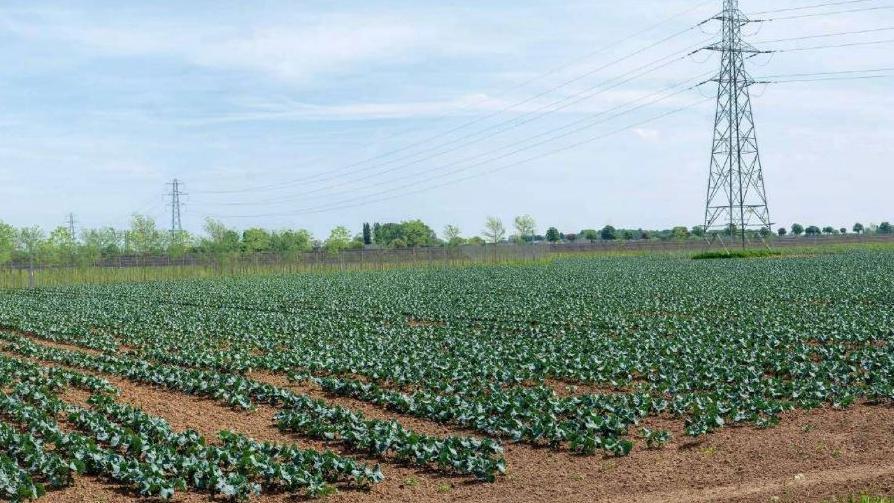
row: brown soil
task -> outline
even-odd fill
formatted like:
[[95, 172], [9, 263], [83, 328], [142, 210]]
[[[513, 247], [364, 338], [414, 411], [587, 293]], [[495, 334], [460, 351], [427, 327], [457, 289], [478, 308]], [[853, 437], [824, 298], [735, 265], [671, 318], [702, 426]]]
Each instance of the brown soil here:
[[[663, 449], [647, 450], [639, 442], [631, 455], [625, 458], [585, 457], [523, 445], [506, 445], [508, 473], [493, 484], [483, 484], [388, 464], [383, 469], [387, 479], [367, 493], [344, 490], [326, 500], [335, 502], [436, 501], [499, 502], [713, 502], [822, 501], [835, 497], [861, 493], [890, 494], [894, 491], [894, 407], [858, 405], [845, 410], [821, 409], [786, 413], [778, 427], [762, 430], [749, 427], [725, 428], [698, 441], [683, 436], [681, 422], [665, 418], [651, 418], [647, 426], [671, 430], [675, 439]], [[299, 439], [280, 433], [271, 422], [273, 408], [262, 407], [252, 413], [234, 411], [211, 401], [134, 384], [103, 375], [122, 390], [122, 400], [168, 420], [176, 429], [193, 428], [212, 439], [219, 429], [231, 429], [261, 440], [297, 443], [303, 447], [324, 448], [323, 443]], [[71, 488], [48, 495], [44, 500], [65, 502], [96, 501], [139, 501], [132, 494], [99, 481], [84, 478]], [[393, 418], [424, 433], [448, 433], [452, 430], [423, 420], [392, 414], [365, 403], [343, 399], [333, 399], [322, 394], [325, 400], [361, 410], [370, 417]], [[288, 494], [257, 497], [260, 502], [292, 501]], [[177, 501], [208, 501], [206, 495], [178, 495]], [[281, 377], [254, 374], [253, 377], [284, 384]], [[83, 400], [84, 394], [71, 392], [66, 399]], [[322, 391], [305, 390], [314, 396]]]

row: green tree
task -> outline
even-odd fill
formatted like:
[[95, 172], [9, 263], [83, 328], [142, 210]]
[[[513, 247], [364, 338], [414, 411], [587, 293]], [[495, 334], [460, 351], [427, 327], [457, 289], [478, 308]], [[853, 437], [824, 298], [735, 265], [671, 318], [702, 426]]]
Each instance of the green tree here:
[[802, 235], [805, 231], [804, 227], [800, 224], [796, 223], [792, 225], [791, 229], [792, 233], [796, 236], [798, 236]]
[[835, 233], [837, 231], [831, 226], [827, 226], [822, 229], [822, 233], [824, 234], [831, 235]]
[[88, 229], [82, 232], [82, 249], [94, 260], [103, 257], [111, 257], [119, 255], [122, 251], [122, 244], [123, 234], [111, 227], [105, 227], [97, 229]]
[[493, 217], [488, 217], [485, 223], [485, 228], [482, 232], [482, 236], [490, 243], [495, 244], [503, 240], [506, 232], [503, 223], [499, 218]]
[[536, 233], [536, 222], [532, 216], [526, 214], [526, 215], [517, 216], [514, 220], [514, 225], [518, 239], [521, 241], [532, 241], [534, 236]]
[[335, 254], [349, 247], [352, 239], [350, 231], [345, 226], [338, 226], [331, 230], [330, 235], [324, 243], [323, 248], [329, 253]]
[[0, 220], [0, 264], [8, 262], [12, 257], [16, 247], [16, 231], [14, 227]]
[[892, 234], [894, 231], [890, 222], [885, 221], [881, 223], [880, 223], [878, 227], [877, 232], [880, 234]]
[[373, 224], [372, 234], [372, 238], [374, 243], [379, 244], [385, 244], [381, 240], [381, 224], [377, 222]]
[[68, 227], [60, 226], [51, 231], [46, 242], [48, 258], [53, 264], [75, 264], [78, 254], [78, 243]]
[[250, 253], [265, 252], [272, 250], [272, 236], [267, 230], [260, 228], [251, 228], [243, 231], [242, 238], [242, 246], [245, 251]]
[[46, 237], [44, 232], [40, 227], [34, 226], [33, 227], [23, 228], [17, 232], [17, 238], [18, 248], [23, 251], [31, 262], [39, 260], [41, 253], [45, 248]]
[[364, 245], [371, 245], [373, 241], [372, 240], [372, 231], [371, 227], [369, 223], [365, 222], [362, 227], [362, 240]]
[[591, 243], [593, 243], [599, 239], [599, 232], [593, 229], [585, 229], [580, 232], [580, 238], [588, 241]]
[[848, 232], [847, 228], [843, 227], [839, 229], [839, 233], [843, 235], [846, 235]]
[[691, 234], [696, 237], [701, 238], [705, 236], [706, 234], [704, 226], [698, 225], [691, 228]]
[[672, 229], [671, 234], [671, 238], [677, 240], [684, 240], [689, 238], [689, 232], [687, 228], [683, 226], [677, 226]]
[[207, 237], [201, 240], [202, 249], [215, 254], [226, 254], [240, 251], [242, 244], [238, 232], [225, 226], [222, 222], [211, 218], [207, 218], [203, 227]]
[[547, 231], [545, 236], [547, 241], [553, 243], [559, 242], [561, 238], [560, 233], [557, 228], [553, 227], [549, 227]]
[[804, 232], [808, 236], [815, 236], [820, 234], [821, 230], [816, 226], [811, 225], [806, 228]]
[[788, 232], [786, 228], [784, 227], [780, 227], [777, 231], [777, 232], [780, 237], [782, 237], [786, 236]]
[[309, 231], [302, 229], [297, 230], [286, 230], [272, 233], [270, 240], [272, 250], [282, 254], [292, 254], [310, 251], [313, 247], [313, 237]]
[[600, 232], [601, 239], [606, 240], [615, 240], [617, 236], [616, 235], [616, 229], [610, 225], [606, 225]]
[[134, 214], [131, 221], [131, 226], [128, 232], [128, 238], [130, 251], [137, 254], [143, 254], [158, 253], [162, 251], [164, 243], [164, 239], [161, 233], [156, 227], [156, 223], [152, 218], [138, 214]]
[[462, 239], [461, 234], [460, 228], [457, 226], [448, 224], [444, 227], [443, 232], [444, 239], [449, 245], [454, 246], [462, 244], [464, 240]]
[[856, 223], [855, 223], [852, 229], [854, 233], [859, 234], [863, 234], [864, 232], [864, 225], [858, 222]]
[[400, 236], [406, 243], [408, 247], [431, 246], [437, 243], [437, 237], [435, 232], [425, 223], [418, 219], [400, 223]]

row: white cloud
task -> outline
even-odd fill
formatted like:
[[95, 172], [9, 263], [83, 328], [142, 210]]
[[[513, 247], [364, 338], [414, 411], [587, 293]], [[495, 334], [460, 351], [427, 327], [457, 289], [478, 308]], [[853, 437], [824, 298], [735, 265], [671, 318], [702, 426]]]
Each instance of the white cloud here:
[[647, 128], [635, 128], [631, 130], [636, 136], [645, 141], [650, 142], [657, 142], [661, 138], [661, 134], [659, 130]]
[[27, 39], [66, 43], [85, 48], [93, 54], [121, 56], [159, 56], [176, 58], [194, 65], [210, 68], [258, 72], [284, 81], [302, 82], [324, 73], [330, 73], [368, 64], [400, 62], [439, 49], [437, 28], [395, 17], [354, 15], [332, 15], [297, 24], [269, 24], [262, 26], [245, 26], [240, 29], [217, 27], [211, 24], [142, 22], [136, 26], [101, 26], [72, 15], [49, 15], [41, 13], [25, 17], [7, 16], [0, 26], [5, 31]]

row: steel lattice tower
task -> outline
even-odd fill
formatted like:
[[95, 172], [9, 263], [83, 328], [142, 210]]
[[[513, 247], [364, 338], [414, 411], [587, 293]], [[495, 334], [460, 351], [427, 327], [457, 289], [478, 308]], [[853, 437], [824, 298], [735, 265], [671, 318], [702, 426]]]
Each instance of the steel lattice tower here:
[[733, 238], [738, 233], [744, 247], [747, 229], [771, 229], [772, 225], [768, 207], [749, 90], [750, 85], [754, 83], [745, 69], [745, 59], [761, 52], [742, 40], [742, 27], [751, 22], [738, 8], [738, 0], [724, 0], [723, 11], [716, 19], [722, 23], [722, 42], [706, 48], [721, 53], [721, 68], [718, 77], [714, 80], [718, 85], [710, 171], [707, 192], [704, 227], [706, 232], [721, 230]]
[[168, 195], [171, 197], [171, 228], [170, 232], [173, 234], [182, 232], [181, 215], [181, 202], [180, 198], [186, 194], [181, 191], [181, 184], [179, 180], [175, 178], [169, 185], [171, 185], [171, 191]]

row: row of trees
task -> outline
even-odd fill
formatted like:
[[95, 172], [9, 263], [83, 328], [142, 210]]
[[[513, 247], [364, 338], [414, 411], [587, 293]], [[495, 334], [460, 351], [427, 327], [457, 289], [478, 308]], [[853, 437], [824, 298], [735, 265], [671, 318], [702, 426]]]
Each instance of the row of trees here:
[[[800, 224], [796, 223], [792, 225], [790, 230], [784, 227], [778, 228], [777, 233], [781, 236], [785, 236], [790, 233], [796, 236], [807, 235], [807, 236], [828, 235], [844, 235], [849, 233], [847, 227], [836, 228], [832, 226], [826, 226], [822, 228], [812, 225], [806, 227]], [[870, 225], [868, 229], [862, 224], [858, 222], [852, 226], [851, 231], [855, 234], [861, 235], [866, 233], [888, 235], [894, 233], [894, 228], [891, 223], [886, 221], [878, 225]]]
[[[681, 240], [704, 237], [708, 233], [700, 226], [689, 228], [680, 226], [665, 230], [617, 229], [609, 225], [596, 229], [586, 229], [568, 234], [550, 226], [541, 236], [534, 218], [529, 215], [521, 215], [513, 218], [511, 234], [500, 218], [488, 217], [479, 236], [464, 237], [459, 227], [447, 224], [439, 237], [433, 229], [419, 219], [396, 223], [363, 223], [361, 233], [354, 234], [345, 226], [336, 226], [325, 240], [318, 240], [306, 229], [271, 231], [261, 228], [249, 228], [240, 232], [212, 219], [206, 220], [201, 237], [185, 232], [171, 232], [158, 229], [153, 219], [140, 215], [134, 215], [127, 230], [119, 230], [109, 227], [83, 230], [77, 237], [66, 227], [59, 227], [47, 233], [37, 227], [15, 228], [0, 221], [0, 264], [13, 260], [21, 262], [33, 260], [43, 263], [71, 263], [90, 264], [100, 259], [126, 255], [167, 255], [176, 257], [189, 253], [223, 254], [269, 252], [285, 255], [320, 250], [332, 253], [347, 249], [446, 246], [495, 244], [507, 242], [519, 243], [632, 240], [652, 239], [665, 240]], [[810, 236], [844, 234], [893, 234], [892, 226], [888, 221], [877, 225], [854, 224], [851, 229], [794, 224], [789, 228], [777, 228], [777, 235]], [[769, 229], [759, 233], [769, 237]], [[736, 232], [733, 228], [724, 233]]]

